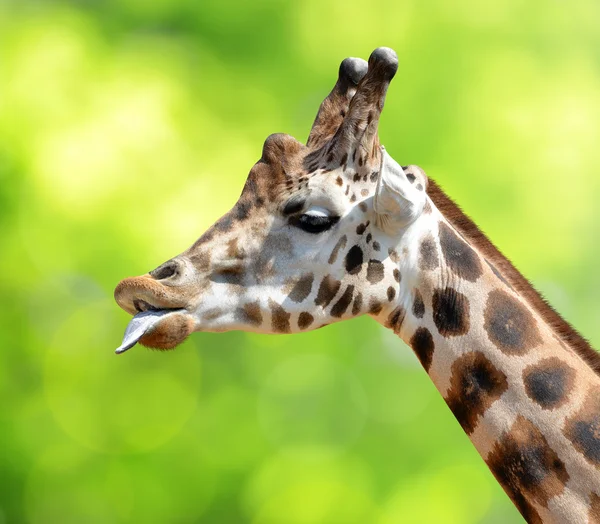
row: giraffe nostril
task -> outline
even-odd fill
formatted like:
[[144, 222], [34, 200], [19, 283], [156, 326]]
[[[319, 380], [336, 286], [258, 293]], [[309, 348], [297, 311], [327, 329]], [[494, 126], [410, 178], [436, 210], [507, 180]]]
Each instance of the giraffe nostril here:
[[159, 280], [163, 280], [171, 277], [177, 274], [178, 270], [178, 264], [173, 260], [169, 260], [171, 261], [166, 262], [154, 270], [149, 273], [154, 279]]

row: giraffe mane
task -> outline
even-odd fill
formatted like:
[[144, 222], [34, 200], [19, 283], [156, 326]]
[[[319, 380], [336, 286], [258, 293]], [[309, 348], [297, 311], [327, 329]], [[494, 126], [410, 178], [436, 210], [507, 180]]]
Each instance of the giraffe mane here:
[[454, 228], [491, 263], [495, 266], [509, 283], [542, 318], [550, 327], [562, 342], [566, 343], [572, 349], [593, 369], [596, 374], [600, 375], [600, 355], [581, 334], [552, 307], [535, 287], [522, 275], [508, 258], [502, 254], [481, 230], [441, 188], [435, 181], [429, 179], [427, 193], [437, 208]]

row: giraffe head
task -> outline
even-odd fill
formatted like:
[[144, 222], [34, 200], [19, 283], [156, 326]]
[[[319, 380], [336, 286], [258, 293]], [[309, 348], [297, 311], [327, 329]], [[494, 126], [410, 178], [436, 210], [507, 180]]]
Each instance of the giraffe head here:
[[377, 315], [388, 310], [393, 311], [401, 280], [398, 264], [397, 239], [422, 211], [425, 204], [426, 176], [417, 168], [405, 171], [393, 161], [379, 144], [377, 129], [387, 89], [397, 70], [397, 56], [390, 48], [377, 48], [367, 62], [354, 58], [345, 59], [340, 66], [338, 82], [321, 105], [306, 145], [287, 135], [275, 134], [266, 139], [260, 159], [251, 170], [238, 202], [187, 250], [147, 274], [122, 280], [115, 290], [116, 301], [126, 311], [134, 316], [119, 352], [123, 351], [138, 341], [149, 347], [168, 349], [180, 344], [191, 332], [241, 330], [271, 333], [288, 333], [313, 329], [344, 319], [363, 314]]

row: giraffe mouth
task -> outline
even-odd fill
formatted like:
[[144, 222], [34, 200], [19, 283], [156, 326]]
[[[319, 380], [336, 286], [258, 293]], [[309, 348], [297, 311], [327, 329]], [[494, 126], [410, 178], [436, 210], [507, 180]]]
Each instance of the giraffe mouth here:
[[128, 278], [121, 281], [115, 289], [115, 299], [120, 307], [132, 315], [145, 311], [158, 310], [167, 310], [182, 309], [189, 305], [189, 300], [187, 294], [178, 289], [163, 285], [146, 274], [141, 276]]
[[162, 308], [156, 307], [144, 300], [140, 299], [133, 299], [133, 305], [136, 310], [139, 313], [151, 311], [157, 312], [160, 311], [166, 311], [179, 309], [181, 308]]
[[152, 331], [163, 319], [171, 311], [165, 310], [152, 309], [141, 311], [133, 317], [127, 326], [124, 335], [122, 343], [114, 352], [118, 354], [122, 353], [133, 347], [144, 335]]
[[133, 316], [126, 328], [121, 345], [115, 350], [115, 354], [121, 354], [134, 346], [139, 342], [145, 346], [157, 349], [171, 349], [183, 342], [193, 330], [194, 322], [184, 309], [150, 309], [140, 312]]
[[125, 331], [121, 345], [116, 350], [117, 354], [123, 353], [139, 343], [147, 347], [158, 349], [172, 349], [184, 341], [195, 328], [195, 321], [188, 307], [189, 301], [174, 289], [162, 285], [153, 279], [144, 275], [140, 277], [128, 278], [119, 283], [115, 291], [115, 298], [120, 307], [133, 316], [130, 321]]

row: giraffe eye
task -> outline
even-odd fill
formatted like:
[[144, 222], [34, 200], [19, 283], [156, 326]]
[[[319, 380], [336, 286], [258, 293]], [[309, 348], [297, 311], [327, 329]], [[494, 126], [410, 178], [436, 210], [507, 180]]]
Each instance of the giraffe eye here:
[[327, 210], [316, 207], [308, 210], [304, 213], [290, 218], [290, 224], [306, 232], [313, 234], [321, 233], [330, 229], [339, 221], [339, 217], [333, 217], [328, 214]]

